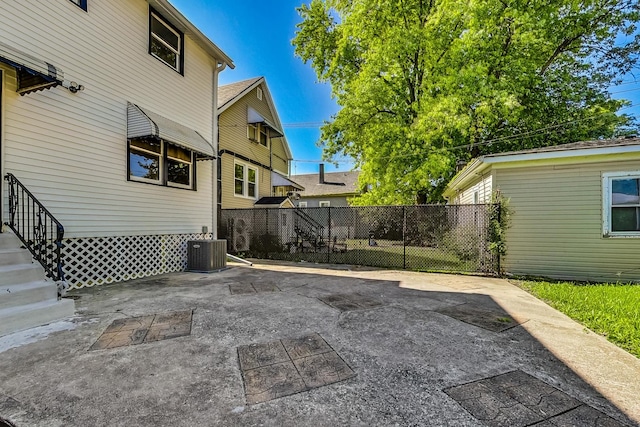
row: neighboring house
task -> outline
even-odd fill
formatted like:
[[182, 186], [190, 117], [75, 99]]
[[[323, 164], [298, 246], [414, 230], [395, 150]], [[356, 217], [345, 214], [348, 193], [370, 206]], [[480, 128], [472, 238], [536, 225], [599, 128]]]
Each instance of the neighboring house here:
[[324, 164], [320, 164], [318, 174], [291, 175], [291, 180], [297, 183], [305, 189], [302, 191], [298, 191], [299, 197], [294, 203], [299, 207], [342, 207], [349, 206], [349, 198], [359, 195], [360, 193], [358, 181], [359, 171], [325, 173], [324, 168]]
[[[218, 73], [227, 66], [234, 67], [231, 60], [166, 0], [29, 0], [0, 2], [0, 48], [1, 128], [0, 173], [12, 173], [65, 227], [64, 256], [66, 278], [71, 286], [80, 287], [119, 281], [185, 269], [187, 239], [210, 237], [216, 225], [214, 191], [217, 125], [215, 121]], [[9, 220], [7, 185], [2, 187], [2, 222]]]
[[490, 203], [492, 192], [498, 190], [509, 200], [512, 211], [512, 224], [506, 235], [508, 252], [502, 264], [506, 271], [513, 274], [588, 281], [640, 281], [640, 164], [640, 137], [580, 142], [536, 149], [487, 155], [474, 160], [452, 179], [444, 193], [450, 204]]
[[259, 77], [219, 87], [218, 99], [219, 117], [219, 162], [221, 173], [219, 177], [220, 195], [218, 202], [220, 209], [264, 207], [268, 205], [258, 202], [262, 197], [287, 196], [289, 191], [298, 191], [303, 189], [288, 178], [292, 155], [272, 98], [264, 77]]

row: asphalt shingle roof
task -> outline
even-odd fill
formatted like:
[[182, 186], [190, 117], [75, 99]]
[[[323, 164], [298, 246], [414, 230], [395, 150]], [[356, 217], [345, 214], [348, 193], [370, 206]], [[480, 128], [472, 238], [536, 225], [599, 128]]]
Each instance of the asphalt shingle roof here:
[[300, 195], [303, 197], [330, 195], [355, 194], [359, 193], [358, 180], [360, 171], [353, 171], [349, 172], [335, 172], [325, 173], [325, 184], [319, 184], [319, 173], [313, 174], [291, 175], [291, 179], [305, 188], [305, 191], [300, 191]]
[[636, 145], [640, 145], [640, 137], [627, 137], [625, 138], [607, 139], [583, 141], [578, 142], [538, 148], [532, 149], [490, 154], [483, 157], [487, 158], [506, 156], [522, 154], [530, 154], [552, 152], [600, 148], [611, 147]]
[[218, 108], [222, 107], [234, 99], [238, 96], [245, 90], [262, 78], [263, 77], [257, 77], [221, 86], [218, 89]]

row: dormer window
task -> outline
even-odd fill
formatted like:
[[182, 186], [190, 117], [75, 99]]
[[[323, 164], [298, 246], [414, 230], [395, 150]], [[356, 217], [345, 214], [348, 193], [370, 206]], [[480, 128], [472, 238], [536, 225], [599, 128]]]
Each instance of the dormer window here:
[[150, 11], [150, 41], [149, 50], [150, 54], [178, 72], [183, 74], [183, 56], [184, 38], [183, 34], [170, 24], [154, 11]]

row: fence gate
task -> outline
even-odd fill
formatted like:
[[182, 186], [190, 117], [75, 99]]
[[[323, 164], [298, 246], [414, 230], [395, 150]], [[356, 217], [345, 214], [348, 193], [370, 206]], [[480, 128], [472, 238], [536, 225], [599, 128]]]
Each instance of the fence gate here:
[[498, 268], [498, 258], [489, 249], [489, 226], [492, 216], [497, 213], [497, 205], [483, 204], [479, 205], [439, 205], [340, 207], [273, 209], [256, 208], [252, 209], [223, 209], [220, 220], [219, 238], [227, 239], [229, 253], [247, 257], [320, 263], [347, 264], [426, 271], [469, 272], [494, 273]]

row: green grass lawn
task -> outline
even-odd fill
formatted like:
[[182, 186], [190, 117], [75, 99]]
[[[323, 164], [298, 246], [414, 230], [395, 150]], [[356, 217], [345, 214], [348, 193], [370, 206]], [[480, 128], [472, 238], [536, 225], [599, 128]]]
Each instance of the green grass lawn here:
[[640, 358], [640, 285], [615, 285], [611, 284], [579, 285], [572, 283], [557, 283], [525, 281], [517, 283], [523, 288], [593, 331], [604, 336], [610, 341]]
[[[269, 258], [298, 261], [303, 260], [309, 262], [362, 265], [375, 267], [398, 268], [405, 268], [410, 270], [431, 271], [474, 272], [478, 270], [478, 260], [470, 261], [460, 260], [454, 253], [437, 248], [412, 246], [403, 247], [402, 243], [388, 240], [378, 241], [379, 246], [369, 246], [368, 240], [359, 240], [351, 239], [346, 241], [348, 249], [346, 252], [332, 251], [328, 257], [328, 247], [321, 248], [319, 252], [290, 253], [286, 252], [269, 253]], [[259, 258], [261, 253], [251, 254]]]

